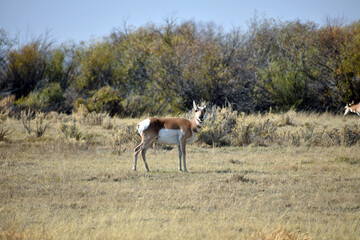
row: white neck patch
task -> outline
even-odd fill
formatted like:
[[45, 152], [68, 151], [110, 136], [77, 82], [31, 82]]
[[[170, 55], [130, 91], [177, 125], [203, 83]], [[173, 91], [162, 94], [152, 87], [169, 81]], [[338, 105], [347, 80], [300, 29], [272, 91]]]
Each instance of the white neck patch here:
[[195, 121], [197, 125], [197, 126], [201, 127], [202, 125], [201, 121], [199, 120], [197, 116], [195, 117]]

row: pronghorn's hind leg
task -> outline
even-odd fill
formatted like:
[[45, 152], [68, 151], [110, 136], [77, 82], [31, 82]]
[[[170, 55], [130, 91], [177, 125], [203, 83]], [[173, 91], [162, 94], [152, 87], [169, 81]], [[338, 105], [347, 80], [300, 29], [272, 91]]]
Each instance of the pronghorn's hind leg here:
[[141, 151], [143, 144], [143, 140], [134, 150], [134, 163], [133, 170], [136, 171], [137, 161], [137, 156], [140, 151]]
[[149, 168], [147, 162], [146, 163], [146, 158], [145, 154], [146, 156], [146, 151], [147, 151], [149, 146], [146, 147], [141, 150], [141, 152], [144, 163], [146, 171], [149, 172]]
[[145, 155], [148, 148], [151, 144], [156, 138], [156, 135], [151, 135], [145, 136], [143, 133], [142, 137], [142, 141], [134, 150], [134, 163], [133, 170], [136, 171], [137, 159], [137, 157], [140, 151], [142, 153], [142, 157], [145, 165], [146, 171], [149, 171], [149, 169], [147, 164]]

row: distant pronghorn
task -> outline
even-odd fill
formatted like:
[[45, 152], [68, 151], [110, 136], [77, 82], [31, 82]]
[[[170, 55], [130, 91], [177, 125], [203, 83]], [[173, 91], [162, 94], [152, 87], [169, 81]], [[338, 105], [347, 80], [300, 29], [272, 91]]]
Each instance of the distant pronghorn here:
[[354, 104], [354, 100], [352, 103], [348, 103], [345, 107], [345, 111], [344, 115], [346, 115], [348, 112], [352, 112], [358, 114], [360, 117], [360, 103], [355, 105]]
[[145, 155], [147, 150], [153, 141], [156, 140], [161, 143], [165, 144], [174, 145], [178, 145], [179, 163], [179, 170], [182, 171], [182, 157], [183, 159], [183, 170], [187, 173], [186, 162], [186, 144], [190, 144], [194, 142], [195, 138], [195, 134], [199, 132], [202, 125], [205, 119], [206, 115], [206, 105], [200, 107], [196, 105], [194, 100], [193, 104], [195, 111], [195, 115], [193, 121], [188, 120], [183, 118], [159, 118], [151, 117], [144, 120], [139, 123], [136, 127], [142, 139], [141, 143], [134, 149], [134, 163], [133, 170], [136, 171], [137, 159], [138, 153], [141, 152], [143, 160], [145, 165], [146, 171], [149, 171]]

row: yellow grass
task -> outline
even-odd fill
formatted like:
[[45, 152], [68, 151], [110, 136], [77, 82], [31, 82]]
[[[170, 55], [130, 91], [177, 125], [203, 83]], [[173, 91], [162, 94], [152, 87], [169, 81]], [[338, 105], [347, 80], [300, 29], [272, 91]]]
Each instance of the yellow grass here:
[[[188, 147], [187, 162], [189, 174], [177, 172], [177, 148], [170, 150], [155, 149], [149, 150], [147, 156], [151, 172], [146, 173], [140, 157], [138, 164], [138, 172], [132, 172], [133, 157], [130, 149], [134, 143], [129, 143], [120, 155], [111, 145], [111, 135], [114, 129], [107, 130], [99, 126], [81, 126], [95, 136], [92, 143], [67, 140], [59, 135], [58, 126], [64, 119], [57, 117], [49, 120], [52, 124], [46, 134], [39, 139], [25, 135], [19, 120], [7, 120], [15, 132], [4, 142], [0, 142], [0, 239], [279, 239], [360, 239], [360, 149], [358, 145], [347, 147], [338, 146], [334, 147], [233, 147], [211, 148], [194, 144]], [[326, 114], [298, 116], [296, 125], [309, 121], [315, 124], [339, 127], [346, 122], [356, 122], [357, 118], [352, 117], [346, 118]], [[120, 119], [114, 119], [115, 128], [127, 121]], [[140, 121], [136, 118], [132, 123]]]

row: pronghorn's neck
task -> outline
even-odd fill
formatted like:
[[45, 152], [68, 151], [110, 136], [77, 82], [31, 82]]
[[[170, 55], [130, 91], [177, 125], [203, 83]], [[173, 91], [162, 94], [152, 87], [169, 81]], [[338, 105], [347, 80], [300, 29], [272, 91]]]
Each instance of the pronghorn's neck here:
[[191, 124], [192, 131], [195, 133], [198, 133], [200, 130], [202, 126], [202, 124], [203, 122], [199, 120], [196, 114], [195, 114], [194, 118]]
[[194, 118], [191, 124], [192, 131], [195, 133], [198, 133], [200, 130], [205, 119], [206, 115], [206, 105], [202, 107], [197, 106], [194, 101], [194, 105], [195, 113]]

